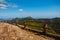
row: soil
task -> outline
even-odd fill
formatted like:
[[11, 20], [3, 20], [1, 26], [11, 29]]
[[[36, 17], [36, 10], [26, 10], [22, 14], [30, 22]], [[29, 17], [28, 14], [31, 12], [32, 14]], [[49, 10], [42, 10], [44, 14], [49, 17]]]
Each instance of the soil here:
[[0, 40], [53, 40], [55, 39], [44, 36], [40, 35], [42, 36], [35, 35], [34, 33], [30, 32], [27, 31], [22, 29], [17, 26], [11, 24], [5, 23], [0, 23]]

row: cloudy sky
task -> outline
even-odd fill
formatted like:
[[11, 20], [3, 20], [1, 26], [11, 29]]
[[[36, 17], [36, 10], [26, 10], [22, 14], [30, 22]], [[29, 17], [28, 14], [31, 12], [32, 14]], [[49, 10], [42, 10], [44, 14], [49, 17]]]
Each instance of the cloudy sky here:
[[0, 0], [0, 18], [8, 18], [21, 17], [25, 17], [30, 16], [36, 18], [47, 18], [60, 17], [60, 0]]

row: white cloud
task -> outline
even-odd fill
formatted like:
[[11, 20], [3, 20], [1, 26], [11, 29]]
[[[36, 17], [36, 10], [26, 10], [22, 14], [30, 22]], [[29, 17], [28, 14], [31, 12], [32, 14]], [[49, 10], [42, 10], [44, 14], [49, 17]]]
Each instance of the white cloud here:
[[0, 4], [0, 7], [4, 6], [2, 7], [8, 7], [4, 4]]
[[8, 3], [4, 0], [0, 0], [1, 3]]
[[23, 9], [19, 9], [19, 11], [23, 11]]
[[4, 2], [6, 0], [0, 0], [0, 2]]
[[8, 5], [4, 5], [8, 3], [4, 0], [0, 0], [1, 4], [0, 5], [0, 9], [7, 9]]
[[0, 7], [2, 9], [6, 9], [10, 7], [11, 8], [15, 8], [19, 7], [15, 4], [10, 2], [8, 4], [8, 2], [4, 0], [0, 0], [0, 4], [1, 2]]
[[7, 7], [8, 6], [4, 4], [0, 4], [0, 8], [2, 9], [6, 9]]
[[8, 9], [5, 7], [0, 7], [2, 9]]

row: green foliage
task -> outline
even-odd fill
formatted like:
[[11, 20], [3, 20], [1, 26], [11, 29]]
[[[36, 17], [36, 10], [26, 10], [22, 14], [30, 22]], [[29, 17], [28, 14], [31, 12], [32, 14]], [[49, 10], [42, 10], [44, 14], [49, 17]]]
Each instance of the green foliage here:
[[[28, 28], [36, 30], [43, 31], [43, 26], [46, 22], [47, 23], [49, 28], [55, 28], [60, 29], [60, 18], [55, 18], [49, 19], [45, 18], [47, 19], [43, 18], [40, 19], [39, 17], [39, 19], [33, 18], [29, 16], [30, 17], [22, 18], [17, 18], [10, 20], [8, 20], [8, 23], [14, 24], [12, 23], [23, 25], [26, 23], [26, 28]], [[55, 30], [47, 30], [48, 33], [59, 33], [59, 31]]]
[[47, 33], [56, 34], [58, 34], [53, 30], [48, 30], [47, 28]]

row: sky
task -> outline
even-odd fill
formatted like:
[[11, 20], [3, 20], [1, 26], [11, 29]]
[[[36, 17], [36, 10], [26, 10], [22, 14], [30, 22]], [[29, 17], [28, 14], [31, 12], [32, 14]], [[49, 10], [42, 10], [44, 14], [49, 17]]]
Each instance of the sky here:
[[60, 0], [0, 0], [0, 18], [10, 18], [21, 17], [19, 18], [30, 16], [34, 18], [49, 18], [60, 17]]

